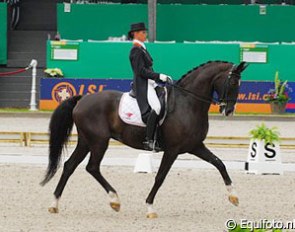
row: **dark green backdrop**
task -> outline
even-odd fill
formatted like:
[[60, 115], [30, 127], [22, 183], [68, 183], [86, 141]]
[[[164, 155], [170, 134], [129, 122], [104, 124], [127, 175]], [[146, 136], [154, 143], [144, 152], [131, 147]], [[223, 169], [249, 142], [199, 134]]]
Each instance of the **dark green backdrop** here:
[[[62, 68], [66, 77], [85, 78], [124, 78], [128, 79], [132, 78], [132, 74], [129, 61], [129, 52], [131, 47], [131, 43], [109, 43], [99, 42], [95, 43], [83, 42], [79, 43], [79, 50], [78, 61], [61, 61], [51, 60], [50, 53], [50, 42], [47, 43], [47, 67], [52, 68]], [[154, 65], [155, 71], [165, 73], [171, 75], [175, 80], [192, 68], [210, 60], [222, 60], [236, 63], [240, 63], [240, 44], [187, 44], [183, 43], [169, 44], [148, 43], [147, 47], [154, 59]], [[268, 45], [268, 63], [259, 64], [255, 63], [251, 64], [243, 75], [243, 80], [273, 80], [276, 71], [280, 71], [280, 77], [285, 80], [295, 81], [295, 45]]]
[[7, 62], [7, 7], [6, 3], [0, 3], [0, 64], [6, 64]]
[[[295, 32], [294, 28], [295, 22], [295, 6], [290, 6], [270, 5], [266, 6], [266, 15], [260, 15], [260, 5], [176, 5], [158, 4], [157, 15], [157, 40], [167, 41], [174, 40], [181, 42], [186, 40], [191, 41], [210, 41], [214, 40], [227, 41], [231, 41], [236, 40], [240, 41], [285, 42], [295, 41]], [[147, 23], [147, 4], [96, 4], [92, 5], [82, 4], [72, 4], [70, 13], [64, 12], [64, 4], [58, 4], [58, 29], [62, 37], [66, 39], [85, 39], [104, 40], [111, 36], [119, 36], [126, 35], [131, 23], [141, 21]]]

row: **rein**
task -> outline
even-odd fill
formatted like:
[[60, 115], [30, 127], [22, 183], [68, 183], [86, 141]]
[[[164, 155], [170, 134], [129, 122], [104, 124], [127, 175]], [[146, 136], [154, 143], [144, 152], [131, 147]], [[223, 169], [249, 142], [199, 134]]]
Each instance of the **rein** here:
[[190, 91], [175, 84], [169, 83], [169, 85], [179, 90], [188, 94], [192, 97], [196, 99], [197, 100], [203, 101], [203, 102], [211, 104], [212, 102], [215, 105], [220, 105], [223, 104], [219, 101], [215, 99], [211, 98], [211, 99], [203, 97], [203, 96], [196, 95], [196, 94]]

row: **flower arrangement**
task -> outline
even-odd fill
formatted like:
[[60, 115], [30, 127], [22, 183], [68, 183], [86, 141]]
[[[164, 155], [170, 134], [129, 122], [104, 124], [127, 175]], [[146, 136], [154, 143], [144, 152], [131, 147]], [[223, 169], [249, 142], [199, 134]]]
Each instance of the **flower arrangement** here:
[[64, 76], [62, 70], [58, 68], [51, 69], [47, 68], [49, 69], [44, 70], [44, 74], [45, 72], [48, 76], [49, 77], [62, 77]]
[[265, 97], [265, 101], [270, 103], [275, 102], [273, 103], [278, 103], [279, 105], [283, 105], [289, 101], [290, 100], [289, 93], [293, 91], [292, 90], [288, 85], [288, 83], [289, 82], [285, 81], [284, 82], [279, 79], [279, 72], [277, 71], [275, 75], [275, 81], [274, 79], [275, 89], [270, 89]]

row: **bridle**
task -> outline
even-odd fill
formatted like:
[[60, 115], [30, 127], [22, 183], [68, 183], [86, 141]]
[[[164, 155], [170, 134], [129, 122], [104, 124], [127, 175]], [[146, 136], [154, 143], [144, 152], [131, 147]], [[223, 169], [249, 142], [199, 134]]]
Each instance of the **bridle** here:
[[235, 73], [234, 70], [236, 66], [234, 65], [233, 65], [224, 83], [222, 93], [222, 97], [218, 99], [211, 98], [207, 98], [203, 96], [200, 96], [196, 94], [195, 93], [183, 88], [178, 85], [171, 83], [169, 83], [169, 85], [181, 91], [186, 93], [195, 99], [203, 102], [216, 105], [225, 107], [229, 102], [233, 101], [233, 102], [237, 100], [235, 99], [229, 99], [228, 96], [229, 87], [231, 78], [234, 76], [240, 77], [240, 74]]
[[228, 96], [229, 89], [231, 77], [235, 76], [240, 78], [240, 74], [234, 72], [236, 66], [234, 64], [228, 74], [227, 79], [226, 77], [223, 87], [222, 96], [223, 97], [219, 98], [219, 106], [224, 106], [224, 107], [230, 102], [234, 102], [237, 100], [235, 99], [229, 99]]

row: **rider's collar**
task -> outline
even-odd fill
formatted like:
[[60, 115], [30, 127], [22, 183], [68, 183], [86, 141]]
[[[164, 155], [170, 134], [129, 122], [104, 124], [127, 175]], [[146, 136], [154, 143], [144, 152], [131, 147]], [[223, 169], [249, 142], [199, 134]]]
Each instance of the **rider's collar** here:
[[133, 44], [138, 44], [146, 50], [146, 47], [144, 43], [136, 39], [134, 39], [133, 42]]

